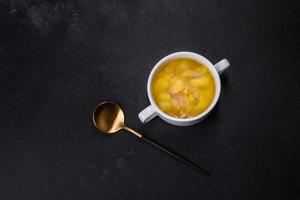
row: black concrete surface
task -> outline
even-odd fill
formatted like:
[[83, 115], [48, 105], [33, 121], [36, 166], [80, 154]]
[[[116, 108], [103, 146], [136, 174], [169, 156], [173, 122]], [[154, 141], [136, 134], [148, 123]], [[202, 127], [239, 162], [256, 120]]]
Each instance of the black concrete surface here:
[[[238, 1], [197, 0], [187, 1], [172, 0], [120, 1], [80, 0], [68, 1], [0, 0], [0, 200], [69, 200], [160, 199], [253, 200], [262, 199], [283, 200], [298, 199], [299, 163], [296, 158], [296, 138], [299, 133], [299, 31], [299, 6], [297, 1]], [[147, 77], [151, 69], [159, 59], [170, 53], [184, 50], [200, 53], [215, 63], [226, 56], [231, 62], [231, 68], [222, 75], [222, 92], [217, 106], [207, 119], [197, 125], [189, 127], [178, 127], [170, 125], [157, 118], [144, 126], [137, 118], [138, 113], [149, 104], [146, 92]], [[101, 135], [91, 124], [91, 114], [95, 106], [104, 99], [118, 102], [125, 109], [127, 125], [156, 140], [204, 167], [212, 173], [209, 177], [202, 176], [125, 132], [112, 136]]]

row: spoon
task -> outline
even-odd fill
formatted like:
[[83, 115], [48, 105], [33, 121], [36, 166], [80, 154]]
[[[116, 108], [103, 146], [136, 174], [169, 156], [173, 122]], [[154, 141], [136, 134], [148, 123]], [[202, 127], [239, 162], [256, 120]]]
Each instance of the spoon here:
[[187, 165], [193, 168], [206, 175], [209, 175], [209, 172], [193, 163], [189, 161], [168, 149], [156, 143], [150, 139], [146, 137], [132, 129], [128, 127], [124, 124], [124, 113], [122, 109], [116, 104], [112, 102], [103, 102], [98, 105], [95, 109], [93, 113], [93, 122], [97, 129], [101, 131], [106, 134], [114, 134], [118, 132], [119, 130], [124, 129], [128, 131], [134, 135], [135, 136], [143, 140], [151, 145], [156, 148], [178, 160]]

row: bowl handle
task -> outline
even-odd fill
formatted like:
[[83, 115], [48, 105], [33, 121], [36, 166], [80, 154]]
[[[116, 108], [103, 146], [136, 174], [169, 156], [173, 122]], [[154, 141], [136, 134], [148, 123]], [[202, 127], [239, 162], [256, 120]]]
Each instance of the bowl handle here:
[[223, 59], [214, 65], [219, 74], [223, 73], [230, 65], [229, 61], [225, 58], [226, 59]]
[[142, 123], [146, 123], [153, 119], [156, 115], [157, 117], [157, 113], [156, 111], [152, 105], [149, 105], [149, 106], [142, 110], [138, 115], [138, 116]]

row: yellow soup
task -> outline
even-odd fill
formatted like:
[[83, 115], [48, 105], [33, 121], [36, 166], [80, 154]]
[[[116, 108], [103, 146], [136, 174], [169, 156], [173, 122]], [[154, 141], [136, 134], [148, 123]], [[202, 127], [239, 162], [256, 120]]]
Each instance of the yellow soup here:
[[206, 110], [213, 100], [215, 92], [215, 82], [211, 73], [205, 65], [199, 62], [189, 58], [180, 58], [168, 62], [161, 67], [155, 74], [152, 81], [152, 93], [155, 101], [161, 110], [174, 117], [181, 118], [186, 118], [195, 116]]

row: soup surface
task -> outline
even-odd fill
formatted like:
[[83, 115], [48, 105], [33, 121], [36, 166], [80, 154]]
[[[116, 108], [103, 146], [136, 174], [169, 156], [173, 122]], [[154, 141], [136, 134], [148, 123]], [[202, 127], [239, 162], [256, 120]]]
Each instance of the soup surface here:
[[195, 60], [188, 58], [180, 58], [178, 59], [172, 60], [164, 64], [154, 75], [152, 82], [152, 94], [155, 101], [159, 108], [166, 113], [171, 116], [179, 118], [186, 118], [195, 116], [206, 110], [213, 100], [215, 93], [215, 82], [211, 73], [205, 65]]

